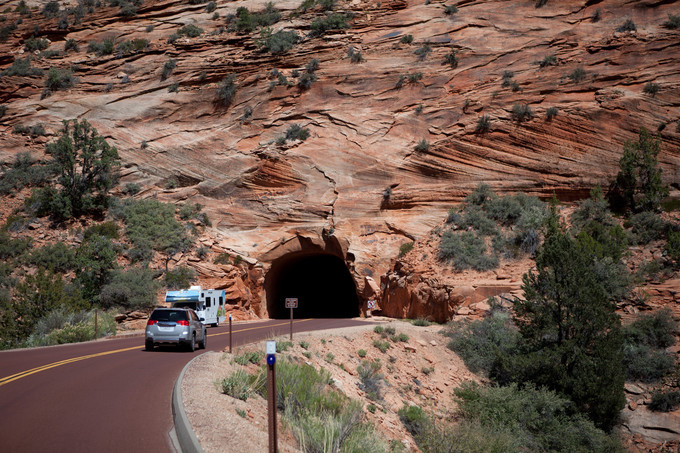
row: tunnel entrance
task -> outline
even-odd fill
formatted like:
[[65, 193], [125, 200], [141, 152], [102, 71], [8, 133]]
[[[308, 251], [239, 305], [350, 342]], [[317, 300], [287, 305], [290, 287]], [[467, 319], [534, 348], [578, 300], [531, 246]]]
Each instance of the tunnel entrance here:
[[285, 298], [298, 298], [298, 308], [294, 310], [294, 318], [334, 318], [359, 316], [359, 303], [355, 282], [344, 261], [336, 255], [325, 253], [300, 251], [288, 254], [273, 261], [264, 283], [267, 302], [267, 308], [270, 318], [289, 318], [290, 310], [285, 308]]

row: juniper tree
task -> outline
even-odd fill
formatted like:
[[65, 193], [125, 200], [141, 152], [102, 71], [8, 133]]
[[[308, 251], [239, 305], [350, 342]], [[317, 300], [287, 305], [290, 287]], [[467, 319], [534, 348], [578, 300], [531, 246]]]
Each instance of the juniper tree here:
[[537, 255], [535, 271], [525, 274], [523, 280], [524, 300], [516, 299], [514, 320], [520, 331], [522, 354], [517, 355], [514, 380], [525, 382], [529, 381], [554, 390], [570, 398], [579, 410], [587, 414], [597, 426], [607, 430], [612, 428], [625, 402], [623, 387], [625, 377], [622, 362], [622, 340], [620, 322], [606, 284], [595, 270], [598, 255], [593, 249], [593, 241], [578, 241], [571, 237], [560, 223], [556, 208], [553, 204], [544, 242]]

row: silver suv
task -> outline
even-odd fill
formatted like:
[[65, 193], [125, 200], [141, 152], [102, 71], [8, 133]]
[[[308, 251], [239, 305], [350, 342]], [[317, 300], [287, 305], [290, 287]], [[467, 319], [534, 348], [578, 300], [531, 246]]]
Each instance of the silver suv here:
[[195, 349], [197, 344], [199, 349], [205, 349], [207, 342], [206, 327], [204, 326], [194, 310], [182, 308], [157, 308], [152, 313], [147, 323], [145, 334], [145, 348], [149, 351], [153, 350], [155, 345], [166, 344], [174, 344], [180, 346], [187, 346], [192, 353]]

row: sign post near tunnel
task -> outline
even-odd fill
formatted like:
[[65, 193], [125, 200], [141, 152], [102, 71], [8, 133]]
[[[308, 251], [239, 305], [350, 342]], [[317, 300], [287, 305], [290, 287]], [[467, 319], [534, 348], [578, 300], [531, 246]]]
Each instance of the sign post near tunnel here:
[[285, 307], [290, 309], [290, 341], [294, 340], [293, 339], [293, 309], [298, 307], [298, 299], [296, 298], [286, 298], [285, 301]]

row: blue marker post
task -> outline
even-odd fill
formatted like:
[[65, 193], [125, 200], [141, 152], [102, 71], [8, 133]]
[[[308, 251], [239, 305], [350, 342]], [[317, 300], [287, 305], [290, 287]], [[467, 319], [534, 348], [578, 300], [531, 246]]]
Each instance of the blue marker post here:
[[276, 377], [275, 373], [276, 353], [276, 341], [266, 341], [266, 348], [267, 374], [268, 415], [269, 447], [269, 453], [277, 453], [277, 426], [276, 403]]

